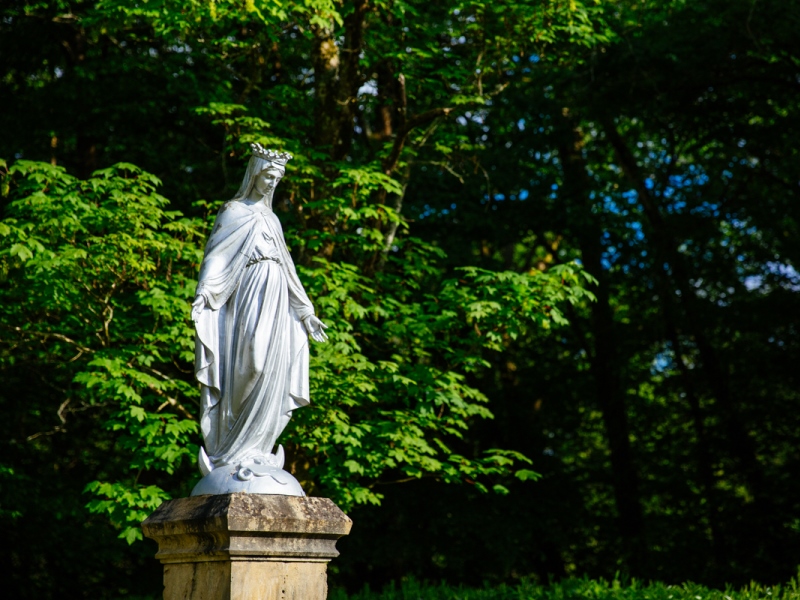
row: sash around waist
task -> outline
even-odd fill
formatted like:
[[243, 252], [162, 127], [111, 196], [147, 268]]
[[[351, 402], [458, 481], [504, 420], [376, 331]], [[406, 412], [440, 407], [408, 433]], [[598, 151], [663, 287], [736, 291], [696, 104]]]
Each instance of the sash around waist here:
[[282, 261], [278, 257], [270, 256], [264, 256], [260, 257], [254, 257], [250, 259], [246, 265], [246, 267], [249, 267], [263, 261], [273, 261], [280, 265]]

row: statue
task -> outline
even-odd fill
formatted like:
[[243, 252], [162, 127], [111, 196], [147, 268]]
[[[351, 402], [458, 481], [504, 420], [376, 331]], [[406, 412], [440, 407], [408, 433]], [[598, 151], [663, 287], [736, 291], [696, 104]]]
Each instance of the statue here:
[[298, 277], [284, 239], [281, 224], [272, 210], [273, 194], [285, 171], [285, 164], [293, 156], [251, 144], [253, 150], [241, 187], [233, 199], [222, 205], [207, 243], [191, 313], [196, 327], [195, 374], [201, 385], [201, 426], [204, 442], [198, 457], [203, 478], [193, 490], [192, 495], [219, 494], [241, 492], [305, 496], [298, 481], [283, 469], [283, 447], [273, 448], [295, 409], [309, 404], [308, 366], [309, 362], [308, 337], [320, 342], [326, 341], [325, 324], [315, 316], [314, 309]]

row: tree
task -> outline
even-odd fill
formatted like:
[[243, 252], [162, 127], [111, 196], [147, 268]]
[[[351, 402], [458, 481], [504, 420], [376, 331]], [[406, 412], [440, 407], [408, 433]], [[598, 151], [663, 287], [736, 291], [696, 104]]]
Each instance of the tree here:
[[[231, 196], [250, 140], [281, 147], [295, 153], [278, 208], [304, 281], [337, 331], [337, 344], [317, 354], [316, 411], [300, 411], [291, 431], [295, 471], [344, 503], [381, 501], [386, 510], [354, 505], [361, 532], [342, 542], [340, 582], [381, 582], [407, 573], [460, 580], [628, 571], [637, 576], [710, 582], [786, 579], [796, 565], [796, 333], [789, 317], [796, 308], [797, 170], [793, 139], [797, 130], [795, 2], [579, 2], [423, 3], [419, 2], [185, 3], [13, 3], [0, 22], [2, 156], [56, 163], [81, 180], [29, 163], [14, 163], [4, 219], [34, 197], [53, 207], [82, 185], [127, 186], [155, 172], [175, 214], [145, 229], [197, 250], [215, 202]], [[58, 480], [76, 515], [84, 515], [72, 480], [104, 482], [95, 492], [154, 486], [174, 495], [193, 475], [187, 459], [172, 478], [146, 470], [136, 485], [113, 476], [127, 468], [118, 452], [113, 465], [97, 460], [109, 439], [89, 435], [105, 417], [88, 409], [70, 416], [70, 432], [36, 437], [38, 455], [15, 440], [12, 481], [49, 463], [77, 474]], [[5, 353], [6, 398], [25, 398], [33, 416], [55, 415], [63, 394], [21, 379], [22, 365], [43, 365], [29, 338]], [[20, 296], [40, 256], [16, 228], [5, 234], [6, 293]], [[542, 479], [534, 486], [508, 477], [511, 457], [483, 451], [509, 448], [531, 458]], [[191, 375], [172, 366], [173, 347], [154, 368], [168, 376], [165, 387], [191, 398]], [[7, 303], [6, 326], [23, 315], [40, 329], [74, 338], [33, 313], [35, 305]], [[138, 382], [146, 413], [191, 420], [155, 393]], [[70, 390], [77, 372], [108, 376], [84, 357], [63, 364], [56, 385]], [[163, 314], [124, 295], [138, 320], [130, 340], [140, 339]], [[576, 295], [585, 282], [574, 261], [597, 279], [597, 303]], [[388, 556], [371, 541], [388, 529], [402, 539]], [[44, 249], [87, 243], [85, 237], [63, 238], [55, 226]], [[190, 291], [195, 257], [172, 261]], [[187, 328], [183, 302], [170, 293], [174, 327]], [[144, 171], [121, 170], [91, 178], [96, 168], [131, 161]], [[464, 536], [465, 525], [479, 520], [492, 535]], [[510, 488], [508, 496], [475, 494], [477, 485]], [[16, 440], [50, 429], [19, 425]], [[468, 485], [441, 489], [428, 475]], [[47, 220], [23, 213], [31, 231]], [[10, 519], [22, 501], [2, 500]], [[186, 222], [180, 233], [158, 227]], [[14, 243], [32, 256], [10, 255]], [[192, 403], [170, 393], [192, 415]]]
[[[520, 336], [546, 335], [549, 327], [566, 324], [562, 306], [591, 299], [585, 288], [591, 281], [576, 264], [531, 273], [445, 267], [442, 251], [411, 235], [400, 210], [415, 163], [445, 158], [459, 138], [443, 119], [486, 104], [503, 88], [503, 56], [544, 20], [551, 20], [551, 38], [593, 34], [588, 12], [543, 5], [541, 13], [529, 13], [523, 5], [317, 4], [290, 8], [222, 3], [152, 6], [110, 2], [76, 6], [16, 4], [5, 22], [10, 44], [35, 23], [48, 22], [66, 55], [47, 44], [45, 65], [13, 60], [6, 65], [6, 85], [13, 91], [8, 106], [23, 116], [2, 152], [25, 156], [38, 153], [36, 134], [49, 126], [49, 165], [21, 160], [10, 166], [4, 180], [8, 199], [2, 233], [6, 341], [3, 369], [28, 372], [57, 391], [45, 398], [21, 379], [5, 393], [36, 399], [10, 443], [8, 478], [15, 482], [42, 460], [60, 466], [53, 440], [73, 448], [92, 499], [89, 510], [110, 517], [130, 542], [140, 536], [137, 524], [162, 498], [190, 490], [196, 430], [188, 305], [211, 204], [186, 202], [200, 185], [221, 175], [229, 189], [249, 141], [280, 146], [297, 155], [280, 210], [309, 292], [335, 333], [334, 342], [313, 358], [315, 411], [300, 412], [286, 438], [294, 468], [309, 491], [329, 495], [344, 507], [381, 501], [380, 484], [429, 477], [504, 492], [509, 477], [534, 478], [522, 453], [464, 439], [475, 419], [492, 417], [484, 396], [468, 379], [488, 366], [485, 358]], [[154, 125], [153, 114], [164, 114], [161, 131], [140, 148], [136, 161], [145, 166], [168, 163], [185, 172], [168, 187], [191, 218], [166, 208], [166, 200], [154, 192], [159, 179], [128, 163], [94, 171]], [[77, 89], [99, 111], [69, 125], [55, 114], [32, 128], [19, 104], [52, 106], [54, 97], [73, 103]], [[97, 85], [96, 75], [125, 72], [125, 86]], [[186, 133], [209, 132], [198, 148]], [[397, 53], [395, 31], [402, 31], [406, 48]], [[68, 175], [57, 163], [73, 168], [83, 179]], [[372, 96], [373, 71], [382, 87]], [[384, 128], [371, 136], [369, 120]], [[10, 516], [23, 524], [27, 510]], [[45, 81], [42, 95], [33, 81]]]

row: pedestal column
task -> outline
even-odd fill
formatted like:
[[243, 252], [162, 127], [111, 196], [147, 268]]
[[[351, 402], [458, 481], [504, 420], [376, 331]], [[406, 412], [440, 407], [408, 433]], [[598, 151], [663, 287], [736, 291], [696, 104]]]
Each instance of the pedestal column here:
[[330, 499], [287, 496], [236, 493], [223, 495], [190, 497], [164, 502], [142, 525], [144, 535], [155, 540], [160, 547], [156, 556], [164, 565], [164, 600], [324, 600], [327, 595], [326, 565], [329, 560], [337, 556], [336, 540], [349, 533], [352, 522]]

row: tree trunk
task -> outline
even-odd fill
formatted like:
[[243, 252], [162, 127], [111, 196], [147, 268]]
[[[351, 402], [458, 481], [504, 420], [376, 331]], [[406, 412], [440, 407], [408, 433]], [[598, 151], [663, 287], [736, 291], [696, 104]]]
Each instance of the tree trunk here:
[[678, 244], [661, 215], [656, 197], [646, 186], [635, 158], [612, 121], [604, 120], [604, 130], [625, 175], [636, 191], [651, 229], [658, 265], [657, 272], [667, 290], [676, 289], [679, 293], [687, 328], [697, 347], [707, 381], [720, 409], [720, 417], [726, 428], [730, 452], [738, 461], [749, 488], [756, 499], [766, 500], [766, 492], [761, 468], [758, 461], [754, 442], [743, 425], [738, 406], [731, 394], [727, 369], [722, 365], [717, 352], [700, 323], [697, 307], [697, 300], [694, 294], [685, 262], [677, 250]]
[[313, 60], [316, 86], [315, 120], [316, 126], [316, 145], [326, 148], [334, 159], [341, 160], [349, 153], [352, 143], [358, 89], [364, 81], [359, 65], [363, 44], [363, 30], [367, 7], [367, 0], [354, 0], [352, 7], [352, 11], [344, 17], [344, 43], [341, 51], [336, 44], [334, 27], [332, 23], [328, 26], [317, 26], [314, 30]]
[[613, 313], [610, 303], [610, 288], [602, 262], [602, 231], [591, 209], [590, 193], [592, 186], [582, 153], [583, 134], [566, 114], [563, 120], [564, 135], [559, 151], [563, 165], [564, 193], [572, 204], [579, 244], [585, 269], [599, 281], [595, 292], [597, 301], [591, 304], [591, 326], [594, 349], [590, 354], [590, 371], [596, 384], [597, 399], [601, 410], [609, 444], [615, 502], [618, 514], [618, 527], [625, 546], [626, 559], [632, 576], [646, 575], [648, 550], [645, 539], [644, 515], [641, 503], [639, 479], [634, 463], [630, 439], [625, 393], [622, 383]]
[[712, 579], [726, 564], [726, 552], [720, 520], [721, 504], [717, 490], [711, 447], [705, 421], [705, 415], [696, 392], [691, 373], [684, 359], [683, 346], [681, 342], [675, 314], [675, 308], [670, 292], [663, 278], [659, 286], [659, 295], [661, 299], [667, 339], [671, 344], [682, 380], [685, 398], [689, 408], [696, 440], [695, 452], [696, 456], [698, 481], [704, 501], [701, 510], [705, 511], [710, 533], [713, 559], [708, 570]]

